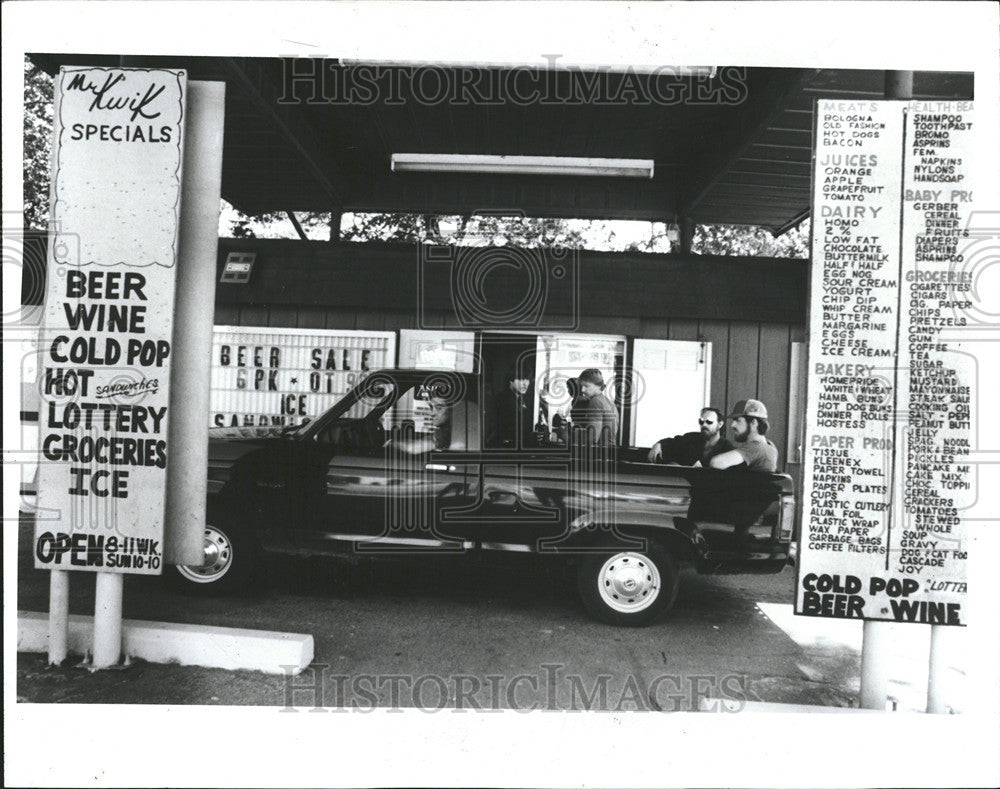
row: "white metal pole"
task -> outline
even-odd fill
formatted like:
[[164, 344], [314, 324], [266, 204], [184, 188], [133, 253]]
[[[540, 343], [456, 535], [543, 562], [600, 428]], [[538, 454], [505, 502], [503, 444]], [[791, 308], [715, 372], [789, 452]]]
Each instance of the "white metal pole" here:
[[96, 578], [92, 668], [96, 669], [105, 668], [118, 664], [121, 655], [122, 637], [122, 603], [124, 574], [99, 571]]
[[167, 479], [164, 546], [166, 564], [199, 564], [204, 560], [203, 537], [206, 515], [211, 343], [213, 330], [225, 104], [225, 83], [192, 81], [188, 85], [179, 241], [171, 370], [168, 439], [170, 450]]
[[[861, 667], [861, 707], [867, 709], [885, 710], [888, 697], [888, 683], [889, 623], [865, 620], [863, 627], [863, 637]], [[885, 76], [884, 94], [887, 99], [907, 99], [912, 98], [913, 73], [909, 71], [886, 71]]]
[[926, 712], [933, 714], [947, 713], [948, 709], [945, 700], [945, 675], [947, 671], [947, 664], [945, 653], [946, 627], [941, 625], [931, 625], [929, 657], [927, 703]]
[[885, 710], [888, 697], [888, 681], [889, 623], [867, 620], [863, 624], [863, 638], [861, 662], [861, 708], [868, 709]]
[[50, 570], [50, 584], [48, 634], [48, 659], [50, 665], [59, 665], [66, 659], [68, 650], [69, 572], [65, 570]]

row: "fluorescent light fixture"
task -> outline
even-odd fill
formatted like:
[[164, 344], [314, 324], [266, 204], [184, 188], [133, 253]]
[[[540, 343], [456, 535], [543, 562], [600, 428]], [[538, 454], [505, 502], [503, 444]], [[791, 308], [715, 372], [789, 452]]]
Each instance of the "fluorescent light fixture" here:
[[379, 60], [368, 58], [342, 58], [338, 61], [345, 67], [399, 68], [506, 69], [541, 69], [562, 72], [598, 72], [648, 74], [666, 77], [716, 78], [718, 66], [667, 65], [659, 62], [611, 63], [599, 63], [587, 62], [551, 55], [543, 58], [544, 62], [536, 60], [493, 60], [481, 61], [469, 60], [427, 59]]
[[629, 177], [652, 179], [654, 174], [654, 160], [539, 156], [517, 156], [450, 154], [398, 153], [391, 155], [391, 168], [393, 172], [443, 172], [489, 174], [569, 175], [578, 176]]

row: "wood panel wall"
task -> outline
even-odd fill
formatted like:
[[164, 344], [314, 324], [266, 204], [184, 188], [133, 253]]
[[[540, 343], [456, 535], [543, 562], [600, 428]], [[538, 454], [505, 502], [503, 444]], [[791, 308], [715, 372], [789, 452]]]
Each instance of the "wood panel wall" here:
[[[547, 290], [546, 313], [632, 320], [637, 316], [789, 323], [804, 323], [806, 317], [808, 261], [797, 259], [747, 258], [582, 251], [563, 255], [559, 259], [572, 274]], [[250, 285], [218, 284], [217, 293], [221, 302], [369, 309], [453, 313], [453, 299], [449, 265], [440, 263], [440, 256], [408, 244], [338, 243], [287, 240], [219, 240], [219, 266], [229, 251], [256, 251], [257, 260]], [[523, 275], [506, 268], [489, 275], [502, 285], [523, 286]]]

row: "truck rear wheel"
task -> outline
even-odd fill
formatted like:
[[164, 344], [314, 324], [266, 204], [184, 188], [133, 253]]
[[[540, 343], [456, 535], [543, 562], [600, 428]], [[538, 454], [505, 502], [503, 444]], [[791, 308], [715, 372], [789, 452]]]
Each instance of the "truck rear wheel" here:
[[587, 557], [579, 566], [577, 580], [579, 594], [586, 610], [601, 621], [620, 626], [644, 626], [653, 622], [674, 604], [678, 587], [678, 575], [676, 562], [670, 554], [658, 545], [650, 544], [645, 551], [625, 551], [597, 554]]

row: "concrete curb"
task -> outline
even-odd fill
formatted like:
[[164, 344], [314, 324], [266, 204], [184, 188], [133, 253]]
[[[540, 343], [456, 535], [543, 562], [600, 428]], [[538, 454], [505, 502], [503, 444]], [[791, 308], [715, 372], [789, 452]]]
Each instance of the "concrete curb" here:
[[726, 699], [702, 698], [699, 704], [699, 712], [746, 713], [763, 713], [767, 714], [782, 713], [818, 713], [822, 714], [833, 713], [848, 713], [863, 714], [868, 713], [885, 714], [880, 710], [801, 704], [766, 702], [755, 702]]
[[[306, 634], [133, 620], [122, 620], [122, 655], [157, 663], [168, 663], [234, 670], [251, 670], [271, 674], [298, 674], [312, 662], [314, 654], [313, 636]], [[18, 652], [48, 652], [48, 613], [18, 611]], [[71, 615], [69, 619], [68, 650], [80, 655], [92, 652], [93, 616]]]

